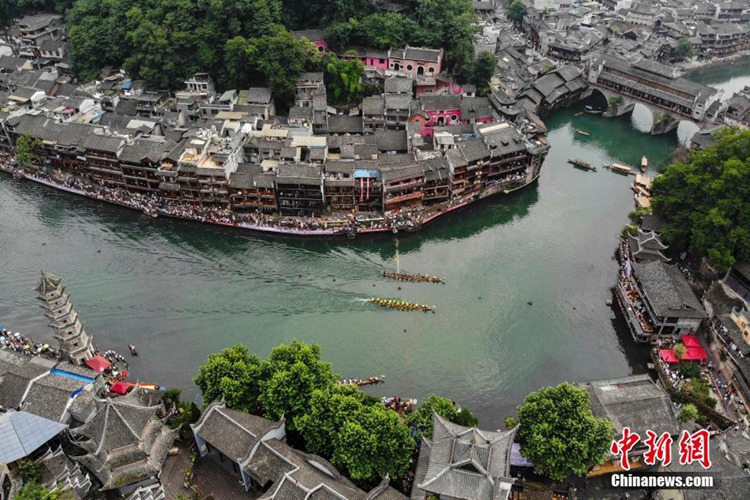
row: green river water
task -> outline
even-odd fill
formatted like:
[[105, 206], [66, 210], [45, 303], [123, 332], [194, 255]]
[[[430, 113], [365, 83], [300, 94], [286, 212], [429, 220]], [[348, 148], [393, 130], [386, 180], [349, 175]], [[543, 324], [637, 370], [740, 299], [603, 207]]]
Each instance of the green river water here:
[[[387, 376], [385, 384], [369, 389], [373, 394], [424, 397], [432, 393], [443, 394], [474, 410], [486, 428], [498, 428], [529, 391], [559, 382], [623, 376], [644, 371], [647, 358], [606, 303], [618, 269], [613, 253], [633, 202], [629, 179], [601, 169], [594, 174], [573, 168], [565, 161], [576, 156], [598, 165], [615, 161], [637, 165], [644, 153], [658, 170], [678, 143], [677, 137], [652, 137], [637, 131], [651, 118], [638, 109], [632, 118], [609, 120], [593, 115], [574, 116], [576, 108], [555, 114], [547, 121], [552, 148], [537, 184], [510, 196], [494, 198], [451, 215], [415, 234], [399, 235], [401, 270], [445, 276], [446, 285], [395, 283], [378, 277], [381, 269], [395, 266], [395, 244], [392, 236], [338, 240], [277, 239], [143, 215], [1, 176], [0, 186], [0, 324], [39, 339], [52, 339], [32, 288], [42, 267], [62, 277], [86, 326], [100, 348], [126, 353], [129, 342], [137, 345], [141, 354], [130, 363], [134, 379], [182, 388], [189, 397], [197, 396], [191, 377], [208, 354], [241, 341], [263, 357], [277, 344], [295, 339], [322, 344], [324, 356], [343, 377]], [[750, 62], [705, 69], [691, 78], [740, 88], [750, 82]], [[379, 309], [364, 302], [371, 295], [403, 298], [437, 306], [436, 314], [410, 313]], [[574, 133], [576, 128], [589, 131], [589, 137]]]

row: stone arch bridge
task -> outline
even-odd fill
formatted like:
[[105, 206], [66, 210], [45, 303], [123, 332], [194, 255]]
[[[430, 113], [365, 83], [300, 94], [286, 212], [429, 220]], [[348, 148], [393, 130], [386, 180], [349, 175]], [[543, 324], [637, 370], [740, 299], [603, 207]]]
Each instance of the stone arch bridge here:
[[650, 61], [644, 60], [634, 63], [612, 56], [606, 56], [588, 67], [588, 87], [583, 99], [600, 94], [607, 103], [607, 108], [602, 115], [606, 117], [616, 117], [631, 114], [636, 104], [642, 104], [651, 112], [653, 119], [651, 135], [665, 134], [676, 130], [683, 120], [700, 126], [707, 121], [713, 109], [712, 105], [718, 102], [721, 92], [716, 89], [678, 77], [672, 68]]

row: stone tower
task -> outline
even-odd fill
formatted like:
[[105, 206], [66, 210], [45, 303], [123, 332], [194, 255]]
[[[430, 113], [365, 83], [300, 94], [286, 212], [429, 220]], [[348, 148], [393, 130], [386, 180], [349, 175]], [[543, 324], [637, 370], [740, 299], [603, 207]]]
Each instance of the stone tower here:
[[62, 285], [60, 280], [42, 270], [40, 281], [35, 289], [39, 293], [38, 297], [43, 303], [42, 307], [46, 309], [46, 315], [51, 321], [50, 325], [54, 330], [54, 338], [58, 340], [61, 353], [75, 364], [82, 364], [88, 359], [94, 356], [94, 348], [91, 337], [86, 333], [70, 300], [70, 296]]

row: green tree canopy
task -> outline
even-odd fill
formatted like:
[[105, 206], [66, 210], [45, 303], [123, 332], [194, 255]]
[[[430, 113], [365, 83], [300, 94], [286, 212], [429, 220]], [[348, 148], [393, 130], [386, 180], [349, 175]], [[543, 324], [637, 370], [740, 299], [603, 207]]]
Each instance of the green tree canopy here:
[[601, 462], [605, 457], [611, 443], [613, 435], [612, 425], [608, 420], [595, 417], [591, 410], [590, 401], [587, 391], [566, 382], [554, 387], [545, 388], [528, 395], [517, 411], [520, 424], [517, 436], [522, 444], [521, 454], [534, 462], [536, 472], [547, 476], [556, 481], [561, 481], [571, 474], [582, 475], [592, 466]]
[[15, 147], [15, 157], [19, 168], [23, 170], [29, 170], [34, 166], [34, 162], [37, 158], [36, 150], [42, 145], [42, 142], [38, 139], [26, 134], [23, 134], [17, 139]]
[[324, 391], [316, 389], [310, 399], [307, 413], [299, 419], [299, 428], [309, 451], [331, 459], [333, 464], [345, 471], [355, 481], [373, 484], [389, 474], [392, 478], [404, 477], [408, 469], [409, 462], [416, 444], [410, 436], [408, 427], [400, 420], [397, 414], [380, 404], [367, 404], [363, 394], [358, 388], [336, 386]]
[[750, 131], [728, 128], [716, 133], [716, 143], [702, 151], [692, 152], [689, 162], [678, 162], [669, 166], [664, 174], [655, 179], [653, 185], [653, 211], [665, 220], [663, 232], [665, 238], [676, 250], [688, 250], [696, 256], [707, 256], [712, 264], [720, 271], [726, 270], [737, 260], [750, 260], [750, 183], [746, 181], [750, 176]]
[[682, 423], [691, 422], [695, 422], [698, 418], [699, 414], [698, 410], [696, 406], [690, 403], [685, 403], [687, 404], [683, 404], [678, 415], [678, 420]]
[[268, 359], [262, 363], [258, 380], [260, 391], [259, 402], [262, 407], [264, 416], [271, 419], [279, 419], [284, 415], [287, 421], [287, 428], [293, 430], [297, 428], [297, 420], [308, 410], [310, 400], [314, 391], [332, 389], [338, 377], [332, 372], [331, 365], [320, 360], [321, 348], [316, 344], [305, 344], [294, 340], [288, 345], [282, 344], [274, 348]]
[[526, 7], [522, 0], [514, 0], [509, 4], [507, 15], [509, 20], [513, 21], [516, 24], [520, 24], [525, 16], [527, 11]]
[[39, 485], [34, 481], [25, 483], [25, 484], [14, 498], [17, 500], [61, 500], [58, 492], [52, 492], [48, 489]]
[[345, 104], [359, 102], [361, 99], [364, 87], [362, 83], [362, 77], [364, 73], [364, 66], [361, 61], [354, 59], [350, 61], [337, 58], [334, 54], [327, 59], [325, 73], [328, 96], [331, 102]]
[[225, 349], [218, 353], [209, 355], [206, 363], [200, 367], [194, 381], [201, 391], [203, 398], [204, 405], [208, 405], [212, 401], [224, 399], [229, 407], [243, 411], [251, 412], [257, 410], [259, 393], [258, 380], [260, 373], [260, 362], [259, 358], [249, 353], [246, 347], [238, 344], [233, 347]]
[[482, 51], [475, 57], [471, 78], [472, 83], [476, 85], [477, 89], [477, 95], [484, 96], [489, 95], [491, 90], [489, 84], [492, 77], [495, 73], [497, 61], [494, 55], [490, 52]]
[[683, 60], [695, 56], [695, 51], [692, 41], [687, 37], [683, 37], [678, 40], [677, 45], [675, 49], [675, 57], [679, 60]]
[[415, 411], [406, 417], [406, 421], [409, 426], [418, 430], [421, 434], [431, 438], [433, 430], [433, 411], [442, 417], [454, 423], [469, 427], [478, 425], [478, 420], [470, 410], [463, 408], [459, 409], [455, 402], [447, 398], [435, 395], [431, 395], [421, 403]]

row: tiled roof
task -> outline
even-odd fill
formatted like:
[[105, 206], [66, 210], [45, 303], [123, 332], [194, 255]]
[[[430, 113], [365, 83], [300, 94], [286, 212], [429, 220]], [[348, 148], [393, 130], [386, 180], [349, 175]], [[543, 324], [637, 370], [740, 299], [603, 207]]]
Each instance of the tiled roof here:
[[[304, 454], [275, 439], [271, 439], [263, 442], [260, 446], [266, 448], [260, 457], [263, 463], [258, 466], [257, 471], [269, 479], [272, 475], [278, 478], [270, 489], [262, 496], [260, 500], [293, 500], [298, 499], [367, 500], [367, 495], [338, 472], [334, 467], [321, 457]], [[269, 453], [276, 456], [271, 460]]]
[[660, 435], [665, 431], [674, 436], [680, 431], [674, 412], [673, 405], [667, 393], [653, 382], [648, 375], [637, 375], [624, 378], [586, 382], [578, 384], [590, 393], [592, 411], [596, 416], [606, 418], [611, 421], [617, 434], [622, 432], [623, 427], [628, 427], [633, 431], [645, 436], [645, 430], [652, 430]]
[[498, 499], [507, 498], [513, 483], [508, 477], [510, 470], [510, 458], [511, 446], [517, 429], [503, 432], [492, 432], [460, 426], [444, 419], [437, 414], [433, 414], [433, 435], [429, 455], [429, 462], [423, 481], [417, 484], [418, 488], [430, 494], [471, 500]]
[[195, 432], [203, 439], [230, 459], [240, 463], [245, 461], [253, 448], [262, 437], [269, 432], [283, 425], [283, 421], [279, 422], [271, 421], [255, 415], [226, 408], [223, 403], [214, 402], [207, 408], [199, 421], [192, 426]]
[[705, 311], [682, 274], [676, 265], [668, 265], [659, 260], [648, 262], [637, 262], [633, 264], [634, 274], [643, 287], [646, 297], [657, 315], [663, 317], [670, 317], [700, 319], [707, 317]]
[[78, 380], [53, 374], [51, 373], [33, 383], [22, 405], [23, 410], [52, 420], [59, 421], [63, 419], [65, 411], [72, 398], [73, 393], [83, 387], [87, 383]]

